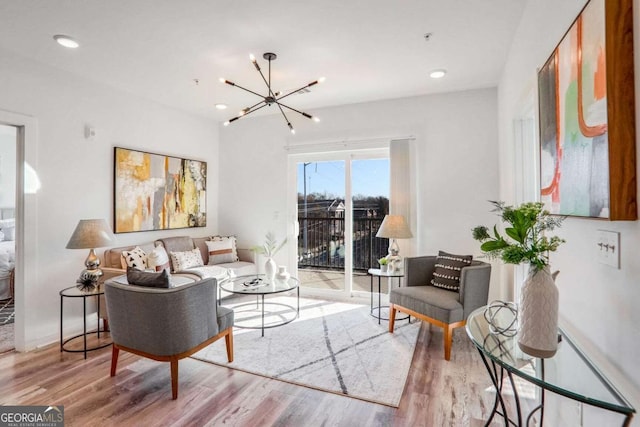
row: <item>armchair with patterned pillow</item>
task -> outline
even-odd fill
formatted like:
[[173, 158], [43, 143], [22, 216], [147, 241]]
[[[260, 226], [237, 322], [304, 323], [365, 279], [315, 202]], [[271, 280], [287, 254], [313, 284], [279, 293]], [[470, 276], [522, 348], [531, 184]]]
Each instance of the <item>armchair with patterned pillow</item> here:
[[440, 251], [438, 256], [405, 257], [405, 286], [391, 289], [390, 296], [389, 332], [394, 333], [396, 311], [402, 312], [444, 329], [444, 350], [445, 360], [450, 360], [453, 330], [466, 324], [466, 319], [473, 310], [487, 304], [491, 269], [491, 264], [473, 260], [471, 256], [462, 256], [450, 254]]

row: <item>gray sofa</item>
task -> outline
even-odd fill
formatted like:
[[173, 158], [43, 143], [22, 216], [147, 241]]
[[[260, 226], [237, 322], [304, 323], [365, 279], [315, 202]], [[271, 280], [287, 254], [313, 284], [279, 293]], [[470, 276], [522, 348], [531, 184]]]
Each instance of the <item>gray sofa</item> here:
[[[151, 252], [155, 246], [159, 244], [164, 246], [167, 252], [179, 252], [191, 250], [195, 248], [199, 249], [206, 267], [210, 259], [206, 243], [209, 237], [203, 237], [193, 238], [189, 236], [176, 236], [172, 237], [161, 238], [151, 243], [112, 248], [105, 250], [102, 267], [103, 271], [111, 277], [115, 275], [121, 275], [127, 273], [122, 267], [121, 259], [123, 251], [131, 251], [137, 246], [141, 247], [146, 253]], [[254, 252], [249, 249], [242, 249], [238, 248], [237, 250], [239, 261], [228, 263], [218, 264], [215, 266], [225, 268], [233, 276], [239, 276], [257, 273]], [[172, 269], [171, 274], [177, 274], [194, 279], [204, 278], [202, 272], [197, 270], [193, 271], [186, 270], [177, 272]]]
[[111, 280], [105, 282], [106, 307], [109, 319], [111, 336], [113, 340], [111, 375], [115, 377], [119, 352], [121, 350], [159, 361], [170, 361], [171, 367], [172, 398], [177, 400], [178, 390], [178, 361], [196, 352], [224, 336], [226, 342], [228, 362], [233, 362], [233, 333], [234, 314], [231, 309], [219, 306], [216, 300], [217, 282], [214, 277], [173, 288], [163, 289], [121, 284]]
[[[220, 281], [230, 276], [234, 277], [252, 274], [256, 274], [258, 270], [255, 261], [255, 253], [249, 249], [237, 249], [239, 261], [208, 266], [209, 256], [206, 242], [210, 237], [201, 237], [193, 238], [189, 236], [177, 236], [158, 239], [150, 243], [111, 248], [105, 250], [102, 265], [103, 275], [101, 279], [103, 283], [116, 277], [126, 275], [126, 271], [122, 266], [122, 252], [131, 251], [137, 246], [143, 249], [146, 253], [150, 253], [157, 244], [163, 245], [167, 252], [181, 252], [199, 248], [204, 263], [203, 267], [179, 271], [171, 271], [172, 277], [178, 277], [189, 280], [180, 280], [180, 283], [191, 282], [213, 277]], [[99, 317], [104, 320], [104, 328], [109, 330], [108, 317], [104, 297], [101, 296]], [[120, 277], [119, 281], [126, 283], [126, 279], [124, 280]], [[226, 293], [222, 291], [221, 296], [226, 297]]]

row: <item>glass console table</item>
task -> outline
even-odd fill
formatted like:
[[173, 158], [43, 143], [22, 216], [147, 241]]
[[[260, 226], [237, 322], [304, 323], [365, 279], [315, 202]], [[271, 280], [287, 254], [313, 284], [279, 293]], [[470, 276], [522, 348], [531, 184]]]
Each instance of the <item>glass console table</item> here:
[[[624, 416], [623, 426], [630, 425], [635, 410], [628, 402], [599, 371], [589, 359], [570, 339], [561, 328], [560, 330], [558, 351], [553, 357], [544, 359], [533, 357], [521, 351], [517, 343], [517, 336], [511, 337], [499, 334], [492, 334], [489, 329], [489, 324], [484, 315], [484, 306], [471, 313], [467, 319], [466, 332], [478, 350], [496, 391], [496, 395], [492, 411], [486, 425], [490, 424], [496, 414], [504, 418], [505, 426], [528, 426], [531, 418], [536, 412], [540, 412], [540, 425], [543, 425], [544, 413], [544, 394], [547, 390], [585, 404], [616, 412]], [[524, 424], [520, 399], [513, 378], [514, 374], [540, 388], [540, 404], [529, 413]], [[505, 377], [509, 379], [516, 407], [516, 419], [508, 414], [501, 386]], [[511, 313], [503, 309], [496, 315], [496, 321], [508, 324]]]

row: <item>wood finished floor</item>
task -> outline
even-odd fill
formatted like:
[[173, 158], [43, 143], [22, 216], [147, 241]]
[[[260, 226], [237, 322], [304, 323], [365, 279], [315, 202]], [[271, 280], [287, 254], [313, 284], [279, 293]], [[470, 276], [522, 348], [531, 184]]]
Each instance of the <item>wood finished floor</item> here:
[[[451, 362], [443, 361], [442, 330], [422, 324], [410, 374], [398, 409], [290, 384], [186, 358], [179, 363], [179, 396], [177, 401], [171, 400], [169, 363], [156, 362], [121, 352], [116, 377], [109, 377], [111, 347], [89, 353], [88, 359], [84, 361], [82, 354], [60, 353], [57, 344], [29, 353], [8, 352], [0, 355], [0, 405], [64, 405], [66, 426], [350, 426], [482, 426], [493, 405], [493, 394], [488, 377], [479, 356], [461, 328], [455, 331]], [[384, 358], [384, 348], [379, 355]], [[502, 425], [494, 420], [493, 425]]]

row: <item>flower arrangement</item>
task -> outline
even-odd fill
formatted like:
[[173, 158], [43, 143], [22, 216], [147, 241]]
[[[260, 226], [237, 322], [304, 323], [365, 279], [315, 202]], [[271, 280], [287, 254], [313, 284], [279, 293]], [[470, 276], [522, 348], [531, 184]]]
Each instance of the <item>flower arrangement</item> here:
[[273, 232], [268, 232], [265, 237], [265, 243], [259, 246], [255, 246], [251, 249], [256, 253], [264, 255], [271, 258], [277, 254], [287, 242], [286, 237], [282, 242], [278, 243]]
[[543, 203], [537, 202], [524, 203], [517, 207], [507, 206], [502, 201], [489, 201], [494, 205], [494, 209], [505, 223], [510, 225], [504, 229], [505, 237], [498, 232], [497, 225], [493, 229], [493, 237], [486, 226], [477, 226], [472, 230], [473, 238], [481, 242], [481, 249], [489, 258], [499, 258], [506, 263], [513, 264], [528, 263], [537, 270], [541, 270], [549, 264], [549, 252], [555, 251], [564, 240], [556, 236], [548, 237], [544, 233], [561, 226], [564, 217], [551, 216], [548, 211], [543, 209]]
[[385, 257], [381, 257], [383, 258], [378, 259], [378, 263], [382, 266], [383, 265], [387, 265], [388, 263], [388, 259]]

